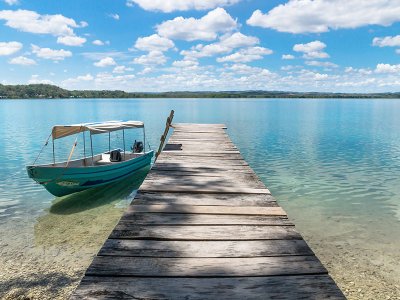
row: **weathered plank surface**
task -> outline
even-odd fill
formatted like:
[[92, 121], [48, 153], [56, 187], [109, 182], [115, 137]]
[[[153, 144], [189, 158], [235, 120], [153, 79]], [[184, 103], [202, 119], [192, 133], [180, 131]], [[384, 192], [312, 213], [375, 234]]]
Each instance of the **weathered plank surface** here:
[[79, 288], [75, 292], [74, 299], [153, 299], [202, 300], [206, 299], [217, 300], [233, 300], [254, 299], [258, 300], [273, 299], [317, 299], [321, 300], [328, 299], [334, 300], [345, 299], [329, 275], [309, 275], [291, 276], [248, 277], [232, 278], [176, 278], [172, 277], [156, 278], [124, 277], [108, 277], [88, 276], [84, 277]]
[[109, 238], [126, 239], [146, 239], [169, 240], [256, 240], [279, 239], [301, 239], [300, 234], [295, 230], [293, 226], [260, 226], [240, 225], [236, 226], [230, 225], [220, 225], [177, 226], [153, 225], [141, 226], [134, 224], [118, 223]]
[[224, 124], [173, 124], [174, 132], [165, 151], [160, 156], [136, 196], [93, 261], [72, 297], [74, 299], [344, 299], [343, 295], [322, 265], [265, 186], [245, 161], [226, 133]]
[[171, 277], [239, 277], [248, 276], [252, 277], [278, 275], [323, 274], [328, 272], [326, 270], [315, 256], [290, 256], [268, 257], [232, 258], [166, 258], [140, 257], [98, 256], [93, 262], [85, 274], [90, 275], [116, 276]]
[[304, 240], [262, 240], [240, 241], [168, 241], [142, 240], [128, 240], [108, 239], [99, 253], [99, 255], [108, 256], [124, 256], [147, 257], [241, 257], [257, 257], [274, 256], [297, 255], [313, 255], [313, 253]]

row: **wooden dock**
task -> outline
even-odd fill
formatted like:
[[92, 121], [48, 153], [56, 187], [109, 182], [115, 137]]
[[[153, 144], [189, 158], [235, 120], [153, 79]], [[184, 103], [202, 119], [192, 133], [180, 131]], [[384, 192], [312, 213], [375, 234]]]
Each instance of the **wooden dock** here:
[[225, 132], [225, 126], [218, 124], [175, 124], [173, 135], [140, 189], [137, 195], [93, 261], [71, 299], [346, 299], [324, 267], [297, 231], [283, 209], [279, 206], [266, 187], [243, 159], [240, 153]]

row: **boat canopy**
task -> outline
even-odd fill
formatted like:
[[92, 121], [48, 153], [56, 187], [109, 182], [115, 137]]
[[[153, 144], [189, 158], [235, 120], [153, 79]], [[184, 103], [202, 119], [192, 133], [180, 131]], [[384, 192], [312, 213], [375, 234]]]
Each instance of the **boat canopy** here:
[[90, 123], [79, 124], [69, 125], [59, 125], [53, 126], [52, 133], [52, 138], [57, 139], [79, 133], [86, 131], [90, 131], [92, 135], [93, 134], [98, 134], [110, 132], [124, 129], [139, 128], [144, 128], [144, 123], [140, 121], [106, 121], [108, 122]]

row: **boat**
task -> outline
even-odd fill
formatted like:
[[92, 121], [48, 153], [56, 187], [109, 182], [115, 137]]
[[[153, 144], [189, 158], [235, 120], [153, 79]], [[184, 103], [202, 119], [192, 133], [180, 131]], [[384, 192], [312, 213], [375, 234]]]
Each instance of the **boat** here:
[[[26, 167], [29, 177], [46, 188], [53, 195], [59, 197], [116, 182], [124, 179], [139, 171], [145, 167], [150, 165], [154, 154], [153, 150], [146, 151], [145, 129], [143, 121], [108, 121], [107, 122], [78, 124], [70, 125], [59, 125], [53, 126], [52, 131], [47, 140], [45, 146], [48, 144], [50, 137], [52, 138], [53, 152], [53, 162], [49, 164], [35, 165], [44, 147], [44, 146], [33, 164]], [[67, 161], [57, 162], [55, 158], [54, 144], [57, 139], [63, 138], [72, 135], [77, 135]], [[108, 133], [109, 148], [106, 152], [94, 155], [93, 152], [93, 142], [92, 135]], [[139, 141], [135, 141], [130, 151], [126, 151], [125, 146], [125, 130], [143, 128], [143, 142]], [[111, 150], [110, 143], [110, 132], [122, 130], [124, 149], [115, 149]], [[83, 134], [83, 158], [76, 160], [71, 160], [72, 155], [76, 147], [79, 134]], [[91, 154], [86, 157], [86, 150], [85, 133], [89, 132], [90, 138], [90, 144]]]

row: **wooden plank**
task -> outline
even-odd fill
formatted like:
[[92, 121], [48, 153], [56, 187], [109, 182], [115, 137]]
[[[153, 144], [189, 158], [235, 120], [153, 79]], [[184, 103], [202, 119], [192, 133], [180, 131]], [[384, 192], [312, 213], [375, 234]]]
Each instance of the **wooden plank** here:
[[257, 257], [299, 255], [315, 255], [303, 240], [272, 240], [250, 241], [165, 241], [143, 240], [130, 240], [108, 239], [100, 251], [98, 255], [105, 256], [124, 256], [147, 257], [213, 257], [231, 257], [235, 258], [240, 257]]
[[239, 207], [231, 206], [213, 206], [181, 205], [165, 204], [167, 205], [141, 205], [133, 204], [135, 205], [130, 205], [127, 209], [128, 212], [149, 213], [166, 213], [197, 214], [230, 215], [247, 215], [270, 216], [287, 216], [286, 212], [279, 206], [275, 207], [267, 207], [243, 206]]
[[105, 277], [87, 276], [82, 280], [81, 284], [72, 297], [71, 300], [84, 299], [152, 299], [201, 300], [205, 299], [214, 300], [235, 300], [252, 299], [257, 300], [276, 299], [289, 300], [300, 299], [322, 299], [341, 300], [346, 299], [337, 287], [333, 280], [327, 275], [299, 275], [294, 276], [250, 277], [226, 278], [181, 278], [178, 280], [175, 278], [148, 278], [126, 277]]
[[273, 196], [269, 194], [196, 194], [174, 193], [169, 193], [149, 192], [139, 191], [134, 199], [133, 204], [145, 204], [149, 205], [156, 204], [162, 204], [205, 205], [210, 206], [214, 205], [233, 206], [278, 206]]
[[222, 224], [227, 225], [253, 225], [272, 226], [281, 225], [279, 226], [289, 225], [294, 226], [293, 222], [289, 222], [286, 218], [266, 216], [242, 215], [227, 215], [205, 214], [200, 214], [164, 213], [140, 213], [127, 211], [121, 218], [119, 223], [123, 224], [128, 223], [139, 225], [218, 225]]
[[151, 277], [155, 276], [162, 277], [218, 277], [265, 276], [288, 275], [313, 274], [327, 274], [326, 270], [315, 256], [297, 256], [263, 257], [229, 258], [166, 258], [105, 256], [96, 256], [87, 271], [85, 275], [104, 276], [134, 276]]
[[250, 171], [251, 170], [248, 166], [236, 165], [228, 165], [210, 166], [206, 166], [202, 164], [190, 163], [185, 164], [161, 162], [158, 161], [152, 168], [152, 172], [154, 172], [160, 170], [165, 170], [188, 171], [194, 171], [198, 170], [209, 171], [210, 173], [214, 171], [218, 171], [237, 170], [239, 171], [242, 170]]
[[120, 223], [116, 225], [109, 238], [118, 239], [145, 239], [168, 240], [255, 240], [260, 240], [283, 239], [289, 240], [294, 239], [302, 239], [299, 233], [295, 230], [293, 226], [261, 226], [239, 225], [235, 226], [229, 225], [219, 225], [215, 226], [209, 225], [185, 226], [173, 226], [175, 225], [165, 226], [151, 225], [141, 226], [133, 224], [124, 224]]
[[199, 193], [234, 194], [238, 193], [257, 194], [270, 194], [270, 191], [267, 189], [245, 188], [241, 187], [217, 186], [218, 187], [212, 186], [194, 186], [189, 184], [187, 185], [179, 185], [171, 186], [168, 184], [158, 184], [147, 182], [145, 182], [141, 188], [142, 191], [150, 191], [169, 192], [180, 193], [178, 192], [189, 193], [187, 192], [195, 193]]

